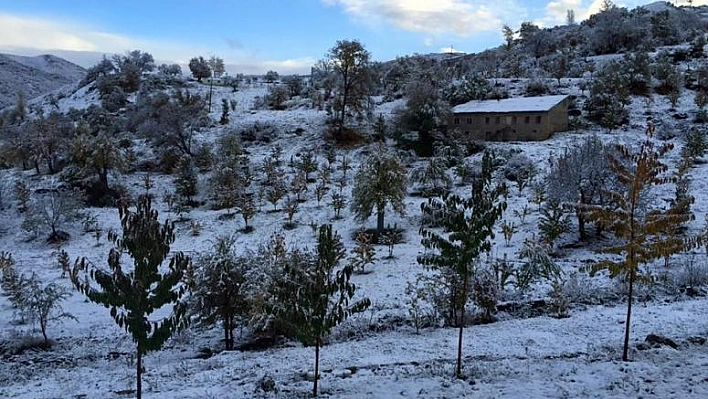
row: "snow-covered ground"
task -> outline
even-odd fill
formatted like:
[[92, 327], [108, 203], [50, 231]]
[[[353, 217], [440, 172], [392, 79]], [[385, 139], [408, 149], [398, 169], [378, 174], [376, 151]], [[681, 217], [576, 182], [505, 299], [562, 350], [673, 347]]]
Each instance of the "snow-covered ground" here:
[[[406, 217], [388, 214], [387, 221], [405, 229], [405, 242], [394, 247], [395, 259], [385, 259], [387, 248], [377, 247], [377, 262], [367, 267], [372, 273], [351, 277], [358, 288], [357, 297], [370, 297], [373, 307], [338, 327], [321, 353], [321, 395], [332, 398], [441, 398], [464, 397], [487, 398], [602, 398], [611, 397], [708, 398], [708, 299], [695, 299], [649, 287], [640, 289], [649, 300], [637, 302], [633, 311], [630, 362], [620, 362], [626, 306], [621, 298], [601, 305], [572, 305], [569, 318], [557, 319], [546, 315], [528, 318], [500, 312], [496, 323], [468, 326], [464, 333], [464, 379], [454, 378], [457, 329], [426, 326], [417, 335], [409, 316], [405, 286], [424, 270], [415, 260], [421, 250], [419, 234], [421, 197], [408, 197]], [[74, 290], [63, 308], [78, 318], [49, 324], [48, 334], [55, 343], [49, 351], [29, 350], [17, 355], [6, 350], [0, 363], [0, 398], [128, 398], [134, 395], [134, 346], [128, 336], [116, 326], [105, 308], [91, 303]], [[171, 339], [162, 351], [150, 353], [145, 359], [144, 397], [149, 399], [192, 398], [308, 397], [312, 386], [307, 377], [314, 364], [314, 350], [292, 342], [262, 351], [217, 353], [206, 359], [196, 357], [204, 347], [217, 352], [222, 348], [221, 330], [192, 328]], [[265, 87], [246, 88], [234, 93], [222, 87], [216, 89], [211, 117], [219, 120], [221, 97], [238, 101], [229, 126], [218, 126], [200, 133], [199, 140], [211, 141], [221, 133], [259, 123], [275, 124], [282, 133], [277, 142], [283, 149], [283, 161], [320, 144], [325, 112], [305, 108], [288, 111], [251, 111], [254, 96], [265, 94]], [[36, 273], [44, 281], [71, 287], [56, 264], [57, 247], [49, 247], [42, 239], [30, 240], [20, 228], [21, 218], [12, 208], [1, 211], [0, 249], [11, 252], [21, 273]], [[544, 142], [492, 144], [499, 149], [519, 148], [543, 170], [548, 167], [548, 159], [593, 132], [607, 142], [636, 142], [643, 138], [645, 118], [643, 101], [634, 99], [631, 127], [610, 134], [599, 130], [561, 133]], [[226, 211], [212, 211], [205, 207], [189, 212], [188, 217], [202, 224], [201, 235], [193, 236], [188, 222], [177, 224], [177, 240], [171, 249], [195, 255], [209, 250], [218, 236], [232, 234], [243, 227], [241, 219], [223, 220], [218, 216]], [[327, 204], [317, 206], [313, 198], [303, 205], [295, 217], [299, 227], [284, 233], [291, 246], [312, 246], [315, 237], [310, 223], [332, 223], [350, 249], [353, 245], [352, 233], [361, 226], [345, 208], [343, 220], [334, 220], [334, 211]], [[504, 219], [517, 223], [519, 229], [508, 246], [498, 233], [491, 256], [515, 258], [523, 240], [537, 234], [537, 206], [528, 203], [529, 189], [520, 194], [513, 185]], [[82, 255], [103, 266], [110, 246], [104, 238], [98, 239], [74, 226], [71, 240], [61, 246], [73, 259]], [[252, 222], [254, 233], [237, 235], [237, 246], [246, 251], [266, 242], [273, 232], [281, 232], [286, 214], [259, 212]], [[9, 347], [39, 336], [32, 326], [14, 324], [12, 309], [6, 296], [0, 296], [0, 344]], [[690, 224], [690, 235], [701, 230], [708, 207], [707, 165], [692, 168], [695, 221]], [[597, 256], [587, 249], [566, 249], [559, 262], [566, 274], [576, 273], [586, 260]], [[622, 293], [620, 286], [602, 274], [592, 277], [581, 274], [583, 294], [589, 296], [599, 289]], [[669, 337], [678, 343], [678, 349], [667, 347], [636, 349], [649, 333]], [[92, 209], [104, 231], [120, 228], [116, 209]], [[507, 292], [505, 297], [520, 301], [548, 297], [548, 284], [540, 284], [523, 294]], [[655, 275], [681, 273], [681, 257], [675, 257], [668, 272], [662, 262], [649, 267]], [[141, 192], [139, 176], [116, 176], [114, 181], [123, 183], [136, 193]], [[61, 100], [60, 107], [80, 107], [87, 97], [80, 92]], [[171, 176], [156, 176], [154, 192], [159, 198], [171, 185]], [[271, 152], [271, 146], [248, 146], [253, 163]], [[668, 115], [668, 101], [655, 95], [654, 114]], [[528, 204], [532, 212], [522, 224], [513, 213]], [[363, 148], [348, 152], [356, 171]], [[161, 201], [156, 202], [162, 217], [176, 218]], [[692, 109], [693, 98], [686, 94], [681, 103], [687, 112]], [[384, 103], [378, 110], [389, 114], [394, 106]], [[275, 391], [261, 390], [272, 379]], [[574, 87], [563, 87], [563, 93], [578, 93]], [[670, 160], [678, 158], [678, 147], [670, 155]], [[697, 261], [706, 268], [704, 254]], [[674, 122], [665, 115], [666, 124]]]

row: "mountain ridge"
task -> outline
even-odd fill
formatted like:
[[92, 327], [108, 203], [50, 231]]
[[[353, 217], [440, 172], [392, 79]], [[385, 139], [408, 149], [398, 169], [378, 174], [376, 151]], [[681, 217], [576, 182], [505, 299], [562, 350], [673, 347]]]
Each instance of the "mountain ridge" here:
[[0, 109], [8, 107], [16, 103], [18, 94], [22, 92], [27, 100], [49, 93], [63, 86], [78, 82], [86, 73], [85, 69], [62, 58], [49, 54], [45, 54], [31, 57], [0, 53]]

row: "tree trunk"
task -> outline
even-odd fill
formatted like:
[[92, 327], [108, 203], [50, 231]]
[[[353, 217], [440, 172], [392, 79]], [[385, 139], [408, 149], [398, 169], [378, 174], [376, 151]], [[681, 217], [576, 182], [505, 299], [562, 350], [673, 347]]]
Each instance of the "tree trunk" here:
[[629, 274], [629, 283], [628, 294], [628, 303], [626, 320], [624, 342], [622, 360], [624, 361], [628, 361], [628, 350], [629, 344], [630, 326], [632, 306], [633, 294], [633, 286], [635, 274], [635, 270], [633, 268]]
[[109, 188], [108, 183], [108, 169], [103, 167], [102, 167], [98, 169], [99, 184], [100, 184], [104, 194], [107, 193]]
[[136, 379], [137, 383], [136, 394], [136, 399], [142, 399], [142, 380], [141, 382], [142, 374], [142, 355], [140, 345], [138, 345], [137, 353], [136, 370]]
[[227, 316], [225, 316], [223, 321], [224, 335], [225, 349], [227, 350], [231, 350], [229, 336], [229, 324], [228, 322], [229, 320]]
[[378, 207], [377, 214], [377, 236], [379, 243], [380, 241], [382, 233], [383, 235], [384, 227], [384, 215], [385, 211], [384, 207]]
[[587, 238], [587, 234], [585, 228], [585, 220], [580, 210], [576, 211], [579, 233], [580, 240], [583, 241]]
[[465, 308], [467, 296], [469, 272], [467, 264], [463, 273], [463, 291], [461, 294], [460, 321], [459, 325], [458, 344], [457, 353], [456, 376], [458, 378], [462, 378], [461, 364], [462, 358], [462, 349], [463, 333], [465, 322]]
[[49, 347], [49, 341], [46, 333], [47, 321], [46, 319], [40, 319], [40, 324], [41, 332], [43, 336], [45, 345], [48, 349]]
[[345, 71], [343, 82], [343, 91], [342, 98], [341, 111], [338, 123], [337, 135], [337, 139], [341, 139], [343, 131], [346, 112], [346, 107], [348, 100], [348, 94], [349, 88], [348, 75]]
[[313, 396], [317, 396], [318, 394], [319, 362], [319, 358], [320, 342], [319, 337], [316, 341], [315, 346], [315, 364], [314, 379]]

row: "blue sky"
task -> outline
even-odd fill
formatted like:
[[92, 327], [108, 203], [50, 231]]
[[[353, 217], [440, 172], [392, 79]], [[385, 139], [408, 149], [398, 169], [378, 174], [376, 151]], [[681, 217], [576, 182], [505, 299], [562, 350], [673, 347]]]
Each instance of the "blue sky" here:
[[[271, 69], [282, 73], [305, 72], [340, 39], [358, 39], [370, 51], [374, 60], [388, 60], [402, 55], [447, 51], [476, 52], [502, 44], [501, 28], [504, 23], [516, 28], [524, 21], [532, 21], [543, 26], [551, 26], [564, 23], [567, 10], [573, 9], [579, 21], [598, 9], [603, 0], [203, 0], [112, 0], [0, 0], [0, 51], [31, 55], [56, 50], [91, 52], [93, 58], [76, 55], [74, 62], [91, 63], [97, 53], [120, 53], [134, 49], [150, 52], [158, 62], [187, 62], [191, 57], [216, 55], [224, 59], [230, 72], [261, 73]], [[615, 0], [616, 4], [632, 8], [650, 2], [646, 0]], [[707, 4], [708, 0], [695, 0], [694, 4]]]

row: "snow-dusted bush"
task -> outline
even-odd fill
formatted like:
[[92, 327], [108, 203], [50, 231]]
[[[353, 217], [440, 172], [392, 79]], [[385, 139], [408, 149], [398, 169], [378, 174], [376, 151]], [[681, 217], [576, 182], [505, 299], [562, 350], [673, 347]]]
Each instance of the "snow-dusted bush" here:
[[674, 280], [677, 285], [682, 288], [695, 288], [704, 286], [708, 284], [708, 262], [706, 262], [705, 258], [692, 255], [683, 258], [679, 264], [679, 269], [675, 275]]
[[243, 327], [248, 316], [250, 308], [249, 300], [247, 296], [246, 283], [249, 268], [253, 267], [252, 254], [248, 254], [240, 256], [235, 253], [235, 237], [223, 236], [218, 238], [212, 249], [201, 254], [195, 261], [195, 266], [198, 271], [195, 282], [195, 288], [193, 292], [192, 312], [200, 323], [208, 325], [214, 324], [218, 321], [221, 325], [224, 333], [226, 350], [234, 350], [234, 330], [238, 327]]
[[527, 186], [537, 173], [535, 162], [530, 159], [529, 157], [522, 153], [517, 153], [508, 158], [502, 170], [505, 178], [516, 183], [520, 193]]
[[478, 266], [475, 271], [473, 279], [473, 299], [476, 305], [480, 307], [484, 313], [482, 317], [484, 321], [492, 321], [493, 319], [492, 313], [496, 311], [496, 307], [499, 300], [501, 291], [499, 283], [495, 276], [494, 272], [490, 268], [483, 266]]
[[22, 228], [36, 236], [44, 232], [48, 234], [48, 241], [56, 242], [65, 240], [69, 238], [68, 233], [63, 230], [66, 226], [80, 219], [83, 214], [83, 205], [81, 192], [64, 188], [54, 187], [41, 192], [36, 192], [31, 195], [29, 205], [22, 223]]

